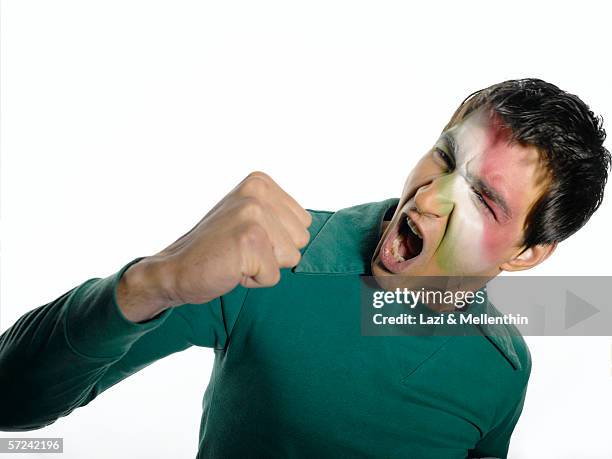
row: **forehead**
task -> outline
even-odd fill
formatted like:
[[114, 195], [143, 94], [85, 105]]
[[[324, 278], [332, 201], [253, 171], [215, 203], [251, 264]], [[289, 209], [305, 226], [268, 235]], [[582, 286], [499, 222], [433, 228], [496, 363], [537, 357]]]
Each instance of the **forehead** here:
[[473, 113], [449, 130], [456, 142], [457, 166], [474, 174], [486, 182], [503, 196], [515, 212], [519, 214], [525, 214], [530, 206], [541, 194], [547, 185], [546, 172], [541, 160], [541, 155], [535, 147], [522, 145], [516, 142], [511, 142], [511, 132], [498, 116], [481, 110]]

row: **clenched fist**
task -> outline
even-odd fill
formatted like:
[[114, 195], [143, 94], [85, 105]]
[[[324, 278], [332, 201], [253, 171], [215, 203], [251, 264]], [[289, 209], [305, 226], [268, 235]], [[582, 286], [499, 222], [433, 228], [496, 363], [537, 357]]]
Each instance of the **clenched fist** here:
[[123, 275], [117, 288], [117, 302], [125, 316], [131, 321], [138, 322], [151, 318], [167, 308], [189, 303], [204, 303], [227, 293], [239, 284], [251, 288], [273, 286], [280, 280], [280, 268], [295, 267], [300, 259], [299, 249], [308, 244], [311, 216], [264, 172], [253, 172], [224, 197], [196, 226], [162, 251], [131, 266]]

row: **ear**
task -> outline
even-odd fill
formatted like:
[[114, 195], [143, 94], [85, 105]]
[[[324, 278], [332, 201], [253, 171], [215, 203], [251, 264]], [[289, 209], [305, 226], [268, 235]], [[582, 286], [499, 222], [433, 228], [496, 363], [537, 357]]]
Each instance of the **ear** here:
[[499, 269], [506, 271], [518, 271], [532, 268], [547, 259], [554, 251], [556, 249], [557, 243], [555, 242], [551, 244], [542, 244], [533, 246], [529, 248], [525, 249], [516, 256], [510, 260], [501, 265]]

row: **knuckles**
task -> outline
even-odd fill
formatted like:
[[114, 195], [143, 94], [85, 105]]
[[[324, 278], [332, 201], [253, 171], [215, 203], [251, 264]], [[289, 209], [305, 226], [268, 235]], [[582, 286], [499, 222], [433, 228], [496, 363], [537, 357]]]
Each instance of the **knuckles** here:
[[[236, 215], [241, 224], [237, 234], [240, 247], [247, 250], [255, 248], [261, 250], [263, 246], [274, 241], [267, 241], [268, 235], [265, 228], [266, 213], [270, 211], [267, 201], [274, 183], [268, 175], [260, 171], [253, 171], [239, 184], [237, 191], [237, 209]], [[305, 247], [310, 239], [310, 232], [304, 227], [302, 231], [295, 231], [290, 235], [294, 245], [293, 250], [284, 247], [284, 253], [280, 257], [280, 263], [284, 266], [295, 266], [301, 261], [301, 255], [298, 249]], [[309, 227], [312, 220], [310, 212], [303, 211]]]
[[312, 223], [312, 214], [311, 216], [310, 212], [306, 211], [305, 213], [306, 227], [310, 227]]
[[242, 196], [253, 196], [260, 197], [264, 195], [267, 191], [270, 185], [270, 177], [266, 174], [260, 171], [256, 171], [249, 174], [241, 183], [239, 187], [239, 194]]
[[306, 246], [308, 243], [310, 239], [310, 234], [306, 229], [301, 235], [297, 237], [297, 239], [296, 243], [298, 248], [302, 248]]
[[240, 216], [247, 220], [253, 219], [257, 220], [261, 217], [264, 211], [264, 206], [260, 199], [251, 196], [242, 198], [240, 202], [239, 211]]
[[245, 224], [239, 234], [239, 241], [241, 246], [248, 248], [261, 245], [264, 241], [267, 236], [265, 229], [260, 225], [254, 222], [250, 222]]
[[252, 172], [248, 174], [247, 178], [256, 177], [269, 180], [272, 178], [269, 175], [264, 172], [260, 171], [252, 171]]

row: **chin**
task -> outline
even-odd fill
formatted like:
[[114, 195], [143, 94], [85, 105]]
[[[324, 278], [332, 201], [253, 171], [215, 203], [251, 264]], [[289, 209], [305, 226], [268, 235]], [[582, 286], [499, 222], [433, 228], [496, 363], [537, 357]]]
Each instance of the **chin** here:
[[450, 289], [455, 289], [460, 287], [466, 290], [477, 290], [483, 287], [495, 275], [485, 274], [481, 272], [469, 274], [465, 271], [451, 272], [445, 272], [438, 266], [432, 266], [431, 264], [419, 265], [409, 265], [400, 272], [391, 272], [385, 265], [379, 252], [377, 250], [371, 264], [372, 275], [379, 286], [383, 289], [393, 291], [397, 289], [404, 290], [402, 289], [417, 290], [423, 288], [429, 290], [439, 290], [444, 291]]
[[383, 289], [392, 291], [397, 289], [401, 289], [417, 290], [421, 288], [429, 288], [438, 287], [437, 285], [443, 278], [435, 275], [425, 274], [423, 271], [412, 266], [408, 266], [403, 269], [401, 273], [390, 272], [382, 261], [378, 254], [372, 262], [372, 274], [377, 282]]

